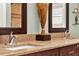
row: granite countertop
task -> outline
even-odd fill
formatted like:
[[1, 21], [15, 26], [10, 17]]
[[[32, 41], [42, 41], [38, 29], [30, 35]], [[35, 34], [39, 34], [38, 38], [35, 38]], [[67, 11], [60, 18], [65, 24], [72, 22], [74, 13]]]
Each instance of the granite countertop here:
[[0, 48], [0, 55], [4, 55], [7, 56], [5, 55], [10, 56], [12, 55], [13, 56], [17, 55], [21, 55], [33, 53], [46, 50], [53, 49], [66, 46], [70, 45], [77, 44], [79, 43], [79, 39], [78, 38], [74, 39], [70, 39], [60, 38], [53, 38], [49, 41], [34, 41], [33, 44], [36, 44], [41, 45], [35, 48], [29, 49], [24, 49], [13, 51], [7, 50], [4, 48]]

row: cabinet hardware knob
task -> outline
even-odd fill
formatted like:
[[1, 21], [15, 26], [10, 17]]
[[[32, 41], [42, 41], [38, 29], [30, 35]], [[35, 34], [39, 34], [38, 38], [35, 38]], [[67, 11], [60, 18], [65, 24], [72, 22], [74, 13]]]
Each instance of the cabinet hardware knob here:
[[71, 54], [75, 53], [75, 51], [70, 51], [69, 54]]
[[79, 47], [79, 45], [76, 46]]

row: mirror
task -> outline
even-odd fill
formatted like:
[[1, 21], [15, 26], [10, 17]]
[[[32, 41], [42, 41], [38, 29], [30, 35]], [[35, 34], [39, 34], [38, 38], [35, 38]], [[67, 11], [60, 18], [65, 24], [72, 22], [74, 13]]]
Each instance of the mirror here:
[[22, 28], [21, 27], [21, 19], [22, 21], [21, 17], [22, 11], [21, 13], [22, 8], [21, 10], [22, 6], [22, 5], [18, 3], [14, 3], [14, 5], [12, 2], [11, 7], [11, 27], [15, 27], [13, 28], [18, 27]]
[[53, 3], [52, 8], [53, 8], [52, 13], [52, 28], [66, 28], [66, 16], [65, 18], [66, 14], [66, 6], [65, 5], [67, 4], [61, 3], [63, 4], [59, 3]]
[[69, 13], [68, 15], [69, 11], [69, 7], [67, 3], [50, 3], [49, 6], [49, 32], [65, 32], [63, 31], [68, 30], [69, 22], [69, 15], [68, 17]]
[[9, 3], [1, 3], [0, 6], [0, 19], [3, 19], [1, 20], [0, 21], [0, 27], [10, 27], [10, 28], [14, 27], [15, 28], [16, 27], [17, 28], [21, 27], [21, 12], [22, 14], [21, 9], [22, 5], [19, 3], [11, 3], [13, 4]]
[[26, 25], [27, 21], [26, 23], [27, 17], [27, 4], [25, 3], [0, 3], [0, 20], [1, 18], [0, 23], [0, 34], [9, 34], [11, 31], [15, 34], [22, 34], [26, 33], [27, 29], [26, 31], [27, 26], [26, 28], [27, 23]]

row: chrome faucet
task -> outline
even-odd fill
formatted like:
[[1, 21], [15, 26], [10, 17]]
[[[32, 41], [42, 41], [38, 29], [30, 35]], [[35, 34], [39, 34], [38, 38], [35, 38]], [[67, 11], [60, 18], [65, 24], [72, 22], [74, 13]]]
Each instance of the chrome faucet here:
[[64, 32], [64, 36], [67, 40], [70, 36], [69, 30], [67, 30]]
[[13, 32], [11, 32], [9, 36], [9, 45], [13, 45], [14, 41], [16, 38], [13, 34]]

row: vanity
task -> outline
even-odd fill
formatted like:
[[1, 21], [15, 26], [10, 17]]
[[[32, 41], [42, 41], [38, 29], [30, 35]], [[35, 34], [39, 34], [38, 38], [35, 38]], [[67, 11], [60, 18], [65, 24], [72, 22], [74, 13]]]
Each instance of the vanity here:
[[[28, 43], [25, 45], [22, 44], [18, 46], [16, 44], [13, 48], [12, 46], [10, 47], [4, 47], [6, 48], [0, 47], [0, 55], [5, 56], [79, 56], [79, 38], [72, 38], [68, 39], [62, 38], [51, 38], [51, 40], [47, 41], [38, 41], [33, 38], [31, 39], [34, 39], [34, 42], [29, 43], [26, 41], [22, 42], [24, 43]], [[13, 9], [11, 11], [15, 10], [15, 12], [9, 13], [12, 15], [10, 15], [11, 17], [8, 16], [8, 18], [11, 18], [12, 16], [12, 19], [8, 19], [12, 21], [11, 23], [12, 24], [8, 24], [8, 26], [4, 26], [0, 25], [3, 27], [0, 27], [0, 35], [7, 35], [11, 33], [12, 31], [14, 36], [14, 34], [26, 34], [25, 37], [21, 38], [21, 42], [23, 39], [27, 39], [26, 36], [27, 36], [27, 3], [18, 4], [16, 3], [12, 3], [9, 5], [11, 8], [11, 5]], [[49, 33], [53, 33], [56, 32], [54, 33], [58, 32], [56, 33], [62, 32], [66, 32], [64, 31], [69, 30], [69, 6], [68, 2], [67, 4], [55, 4], [51, 3], [50, 2], [49, 7], [48, 13], [49, 11], [48, 19], [49, 19], [48, 23], [49, 27], [48, 29]], [[53, 13], [54, 10], [58, 10], [60, 9], [60, 14], [56, 13]], [[59, 20], [59, 17], [61, 21], [57, 23], [56, 22], [57, 21], [54, 21], [54, 19], [57, 20]], [[59, 9], [55, 9], [57, 6]], [[29, 4], [31, 8], [32, 7], [29, 3], [28, 6]], [[18, 22], [19, 22], [19, 26], [17, 23]], [[29, 17], [29, 19], [31, 18], [33, 17]], [[52, 21], [55, 22], [55, 23], [51, 23], [53, 22]], [[16, 22], [13, 21], [14, 19]], [[6, 6], [5, 3], [4, 6]], [[16, 9], [14, 8], [17, 7]], [[29, 10], [31, 11], [30, 8]], [[65, 9], [64, 11], [62, 10]], [[58, 26], [55, 25], [60, 25]], [[17, 24], [17, 26], [15, 25]], [[37, 25], [36, 27], [38, 27]], [[35, 17], [36, 19], [36, 16]], [[4, 17], [3, 18], [4, 20]], [[17, 41], [17, 38], [16, 39]]]
[[[33, 46], [30, 48], [28, 47], [26, 48], [20, 49], [16, 50], [18, 49], [12, 50], [11, 50], [4, 48], [0, 48], [0, 55], [13, 56], [78, 56], [79, 54], [79, 39], [71, 39], [57, 38], [53, 38], [52, 40], [48, 41], [43, 41], [45, 42], [39, 41], [35, 41], [35, 42], [30, 44], [29, 46]], [[27, 46], [27, 44], [25, 45]], [[27, 43], [27, 42], [26, 41], [26, 43]]]
[[[47, 50], [41, 51], [34, 53], [21, 55], [24, 56], [79, 56], [79, 44], [77, 43], [78, 44], [73, 44], [59, 47], [53, 49], [53, 48]], [[52, 44], [52, 46], [53, 46], [53, 45]]]

